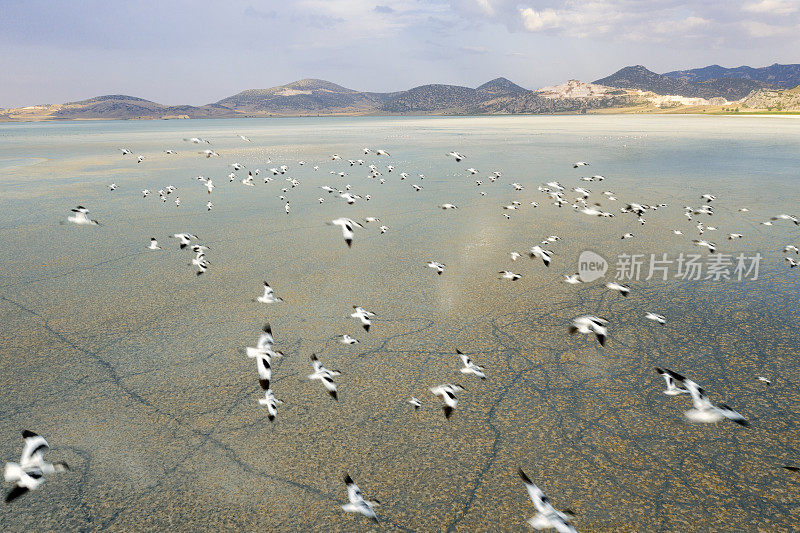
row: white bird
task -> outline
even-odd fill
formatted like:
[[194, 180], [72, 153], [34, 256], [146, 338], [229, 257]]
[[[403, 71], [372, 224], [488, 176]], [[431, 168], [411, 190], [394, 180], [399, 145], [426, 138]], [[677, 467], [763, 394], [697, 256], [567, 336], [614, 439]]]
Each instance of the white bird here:
[[627, 297], [631, 291], [630, 287], [611, 281], [613, 282], [607, 282], [605, 285], [606, 288], [617, 291], [623, 296]]
[[646, 312], [645, 317], [646, 319], [651, 320], [657, 322], [662, 325], [666, 324], [666, 320], [664, 316], [656, 313], [650, 312]]
[[424, 188], [415, 184], [412, 184], [412, 188], [414, 188], [414, 190], [418, 192]]
[[349, 218], [336, 218], [327, 224], [332, 225], [339, 226], [342, 231], [343, 237], [348, 247], [352, 247], [355, 227], [364, 228], [361, 224]]
[[44, 460], [43, 455], [49, 449], [49, 445], [43, 437], [29, 430], [22, 430], [22, 436], [25, 440], [19, 463], [7, 462], [4, 471], [4, 480], [8, 483], [15, 483], [6, 497], [6, 502], [9, 503], [30, 491], [36, 490], [45, 480], [45, 476], [54, 473], [69, 470], [69, 466], [63, 462], [49, 463]]
[[99, 225], [98, 220], [90, 219], [88, 215], [88, 209], [82, 206], [79, 206], [71, 210], [74, 214], [68, 217], [67, 221], [80, 225]]
[[211, 144], [209, 140], [202, 139], [197, 137], [193, 137], [191, 138], [183, 138], [184, 141], [190, 142], [196, 144], [200, 144], [204, 143]]
[[472, 362], [469, 356], [456, 349], [456, 351], [460, 358], [462, 362], [463, 366], [460, 370], [461, 373], [466, 374], [472, 374], [485, 381], [486, 377], [483, 371], [483, 367], [481, 367]]
[[234, 163], [229, 165], [235, 170], [233, 171], [238, 171], [245, 167], [243, 165], [239, 163]]
[[341, 156], [338, 155], [340, 154], [332, 154], [331, 156], [331, 160], [341, 160]]
[[164, 150], [165, 153], [171, 155], [175, 155], [178, 153], [174, 150], [170, 149], [168, 149]]
[[239, 135], [239, 138], [247, 142], [252, 142], [252, 140], [247, 137], [243, 135]]
[[497, 272], [500, 274], [500, 279], [507, 279], [513, 281], [519, 280], [522, 276], [511, 271], [503, 270], [505, 271], [501, 271]]
[[800, 253], [800, 249], [797, 246], [793, 245], [788, 245], [784, 247], [783, 251], [784, 253], [795, 252], [796, 254]]
[[518, 252], [514, 251], [510, 253], [510, 258], [511, 256], [512, 261], [516, 261], [522, 255]]
[[378, 500], [370, 501], [364, 499], [361, 491], [349, 475], [345, 473], [344, 481], [347, 487], [349, 503], [340, 507], [346, 512], [359, 513], [371, 519], [377, 523], [378, 519], [373, 507], [379, 504]]
[[205, 155], [206, 158], [210, 158], [214, 156], [221, 157], [220, 154], [211, 149], [208, 149], [198, 152], [200, 154]]
[[340, 337], [340, 341], [342, 344], [351, 345], [358, 343], [359, 341], [356, 339], [347, 334], [345, 334]]
[[724, 404], [714, 405], [708, 398], [704, 390], [696, 383], [689, 379], [684, 379], [684, 383], [692, 398], [693, 408], [683, 414], [690, 420], [694, 422], [705, 423], [714, 423], [722, 420], [726, 418], [736, 423], [745, 427], [749, 426], [748, 421], [740, 414]]
[[119, 186], [115, 183], [111, 183], [111, 184], [107, 186], [109, 189], [109, 190], [113, 191], [117, 189], [118, 187]]
[[150, 195], [151, 191], [148, 189], [144, 189], [142, 190], [143, 198], [149, 197], [148, 196]]
[[283, 299], [275, 296], [274, 291], [266, 280], [263, 283], [264, 290], [264, 294], [256, 298], [257, 302], [269, 304], [275, 303], [279, 303], [283, 302]]
[[626, 234], [622, 235], [621, 239], [629, 239], [634, 237], [636, 236], [632, 233], [624, 233]]
[[420, 400], [415, 397], [412, 396], [407, 402], [413, 406], [415, 410], [418, 410], [421, 406], [422, 404]]
[[709, 203], [715, 200], [716, 200], [716, 196], [709, 194], [704, 194], [699, 198], [704, 199], [705, 199], [707, 203]]
[[263, 355], [269, 356], [270, 360], [273, 358], [283, 357], [283, 353], [279, 351], [273, 350], [274, 340], [270, 324], [266, 323], [262, 328], [262, 332], [259, 337], [255, 347], [246, 347], [246, 353], [249, 358], [256, 358]]
[[180, 243], [180, 248], [183, 249], [187, 247], [191, 242], [193, 240], [197, 240], [198, 238], [195, 234], [182, 233], [175, 233], [169, 237], [179, 239]]
[[682, 394], [688, 394], [689, 392], [684, 383], [686, 379], [685, 377], [668, 369], [663, 369], [656, 367], [655, 370], [662, 376], [666, 383], [667, 388], [664, 392], [665, 395], [674, 396]]
[[153, 250], [159, 250], [163, 249], [158, 245], [157, 239], [153, 237], [153, 238], [150, 239], [150, 243], [148, 247], [148, 249]]
[[176, 207], [180, 207], [181, 203], [181, 201], [180, 197], [176, 197], [174, 203], [175, 201]]
[[284, 403], [282, 400], [276, 399], [270, 387], [265, 392], [265, 397], [260, 399], [259, 400], [259, 404], [267, 407], [268, 411], [268, 420], [273, 421], [277, 414], [277, 406]]
[[375, 313], [370, 312], [359, 306], [353, 306], [354, 312], [350, 314], [350, 317], [358, 319], [362, 323], [362, 327], [367, 331], [369, 331], [371, 324], [371, 318], [375, 316]]
[[578, 168], [584, 166], [589, 166], [589, 163], [584, 161], [581, 161], [573, 163], [573, 168]]
[[[248, 357], [255, 359], [257, 366], [257, 370], [259, 377], [259, 383], [263, 390], [269, 390], [272, 377], [272, 354], [271, 345], [263, 349], [251, 351], [251, 348], [247, 348], [248, 352], [247, 353]], [[265, 325], [268, 329], [269, 324]]]
[[675, 235], [683, 235], [683, 232], [680, 230], [672, 230], [672, 233]]
[[473, 175], [477, 174], [480, 172], [476, 169], [471, 167], [465, 170], [467, 172]]
[[578, 333], [587, 334], [594, 333], [601, 346], [605, 345], [607, 334], [607, 329], [608, 321], [602, 318], [591, 315], [583, 315], [575, 318], [572, 323], [569, 329], [570, 334]]
[[453, 209], [457, 209], [457, 206], [453, 204], [449, 203], [444, 203], [446, 204], [441, 204], [439, 207], [444, 210]]
[[427, 263], [427, 267], [431, 268], [436, 269], [438, 275], [441, 275], [446, 265], [435, 261], [431, 261]]
[[199, 276], [206, 272], [209, 265], [203, 254], [199, 254], [196, 258], [192, 260], [191, 264], [197, 267], [196, 275]]
[[715, 253], [716, 249], [716, 245], [713, 243], [708, 241], [702, 240], [693, 240], [693, 242], [696, 246], [701, 247], [706, 247], [709, 251], [711, 254]]
[[800, 224], [800, 222], [796, 216], [785, 214], [781, 214], [774, 217], [771, 217], [771, 220], [778, 220], [780, 219], [785, 220], [790, 220], [796, 225]]
[[793, 268], [799, 265], [798, 261], [790, 257], [784, 257], [784, 258], [789, 264], [790, 268]]
[[335, 370], [329, 370], [322, 365], [315, 354], [311, 354], [313, 373], [308, 376], [308, 380], [316, 380], [321, 381], [331, 397], [338, 402], [337, 386], [333, 379], [341, 373]]
[[429, 389], [434, 396], [441, 396], [444, 403], [443, 406], [445, 417], [449, 419], [453, 412], [457, 404], [457, 399], [455, 395], [456, 392], [464, 390], [464, 388], [459, 385], [447, 384], [443, 384]]
[[207, 207], [207, 211], [211, 211], [214, 205], [211, 201], [209, 201], [204, 205]]
[[554, 508], [547, 497], [539, 487], [535, 485], [522, 469], [518, 469], [518, 473], [525, 485], [530, 498], [534, 505], [537, 512], [535, 516], [528, 520], [528, 524], [533, 528], [538, 530], [545, 529], [555, 529], [560, 533], [576, 533], [576, 529], [569, 524], [571, 519], [569, 515]]
[[119, 148], [123, 156], [132, 154], [132, 151], [126, 148]]
[[[737, 233], [729, 233], [728, 236], [728, 240], [740, 239], [743, 238], [743, 234]], [[711, 229], [710, 227], [707, 229]]]
[[381, 234], [382, 234], [386, 233], [389, 228], [387, 227], [389, 226], [381, 225], [379, 228]]
[[290, 212], [290, 205], [288, 201], [287, 201], [285, 205], [285, 213], [288, 215]]
[[139, 155], [137, 158], [137, 163], [139, 163], [143, 162], [145, 158], [143, 156]]
[[582, 283], [578, 273], [571, 275], [565, 275], [565, 277], [564, 282], [570, 284], [578, 284]]
[[529, 255], [532, 259], [535, 258], [541, 258], [545, 266], [549, 267], [551, 262], [553, 252], [548, 250], [544, 249], [537, 245], [535, 245], [530, 249]]
[[381, 149], [377, 150], [376, 150], [375, 154], [378, 156], [382, 155], [389, 156], [391, 155], [385, 150]]
[[452, 151], [446, 154], [446, 155], [454, 158], [456, 162], [461, 162], [464, 158], [465, 160], [466, 156], [456, 151]]

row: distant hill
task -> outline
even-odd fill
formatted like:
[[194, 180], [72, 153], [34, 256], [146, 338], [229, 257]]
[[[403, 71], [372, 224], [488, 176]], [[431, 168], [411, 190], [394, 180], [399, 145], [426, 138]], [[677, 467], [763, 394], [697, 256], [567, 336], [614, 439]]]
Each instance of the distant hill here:
[[41, 120], [136, 119], [201, 118], [220, 118], [236, 115], [231, 109], [226, 108], [212, 104], [198, 107], [185, 105], [177, 106], [167, 106], [141, 98], [124, 95], [104, 95], [85, 100], [60, 104], [30, 106], [23, 108], [0, 110], [0, 120]]
[[595, 81], [594, 83], [613, 87], [633, 89], [652, 92], [663, 95], [678, 95], [686, 97], [696, 97], [709, 99], [719, 97], [729, 100], [737, 100], [746, 96], [754, 90], [771, 86], [764, 82], [756, 80], [735, 78], [714, 79], [706, 79], [695, 82], [680, 78], [671, 77], [653, 72], [641, 65], [637, 65], [624, 68], [607, 77]]
[[524, 94], [529, 91], [503, 77], [499, 77], [481, 85], [475, 90], [483, 96], [490, 95], [494, 97], [501, 96], [508, 96]]
[[771, 86], [789, 88], [797, 86], [800, 82], [800, 64], [775, 64], [765, 67], [755, 68], [747, 66], [743, 66], [732, 68], [726, 68], [719, 65], [713, 65], [701, 68], [668, 72], [662, 75], [675, 79], [680, 79], [691, 82], [699, 82], [732, 78], [758, 81]]
[[363, 92], [346, 88], [331, 82], [315, 79], [304, 79], [289, 84], [265, 89], [253, 89], [244, 91], [219, 101], [217, 104], [245, 114], [268, 114], [289, 115], [367, 113], [379, 106], [387, 100], [388, 94]]
[[782, 111], [800, 111], [800, 85], [793, 88], [781, 90], [762, 89], [755, 91], [746, 97], [742, 102], [742, 108], [753, 110]]
[[461, 86], [438, 84], [432, 84], [415, 87], [409, 90], [390, 94], [387, 99], [379, 109], [385, 112], [392, 113], [408, 113], [419, 112], [424, 113], [441, 112], [462, 113], [472, 108], [480, 101], [481, 97], [476, 89]]

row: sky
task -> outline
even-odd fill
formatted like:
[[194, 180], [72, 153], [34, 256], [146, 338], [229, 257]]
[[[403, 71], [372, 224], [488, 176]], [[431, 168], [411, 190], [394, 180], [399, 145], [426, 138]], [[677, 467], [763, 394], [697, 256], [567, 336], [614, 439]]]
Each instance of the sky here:
[[125, 0], [0, 0], [0, 108], [66, 102], [104, 94], [127, 94], [163, 103], [200, 105], [216, 101], [246, 89], [271, 87], [304, 78], [322, 78], [357, 90], [394, 91], [429, 83], [448, 83], [474, 87], [501, 75], [531, 89], [575, 79], [593, 81], [628, 65], [642, 64], [657, 72], [719, 64], [729, 66], [800, 62], [800, 0], [261, 0]]

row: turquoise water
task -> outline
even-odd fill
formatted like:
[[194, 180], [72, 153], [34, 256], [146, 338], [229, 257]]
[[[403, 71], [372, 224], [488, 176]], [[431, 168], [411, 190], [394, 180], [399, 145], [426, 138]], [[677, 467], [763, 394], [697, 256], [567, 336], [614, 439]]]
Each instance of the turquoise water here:
[[[0, 124], [0, 401], [0, 452], [9, 461], [20, 452], [19, 429], [35, 429], [51, 441], [50, 459], [68, 460], [74, 471], [54, 477], [21, 504], [0, 509], [3, 529], [59, 528], [361, 530], [370, 526], [337, 508], [346, 498], [340, 478], [348, 469], [366, 494], [384, 502], [379, 511], [388, 530], [524, 530], [534, 511], [515, 472], [522, 465], [559, 506], [575, 509], [577, 530], [706, 531], [788, 530], [796, 526], [798, 479], [780, 468], [798, 457], [798, 274], [783, 261], [782, 246], [799, 243], [797, 225], [784, 221], [761, 225], [779, 213], [798, 214], [800, 130], [794, 117], [600, 116], [329, 118]], [[712, 239], [724, 253], [762, 253], [761, 278], [745, 282], [637, 281], [628, 299], [608, 292], [600, 282], [573, 287], [560, 281], [576, 271], [578, 253], [591, 248], [610, 260], [620, 253], [697, 253], [691, 240]], [[664, 396], [653, 366], [665, 366], [692, 377], [750, 419], [753, 427], [689, 425], [681, 415], [690, 402]], [[272, 323], [278, 347], [288, 354], [275, 369], [274, 393], [285, 401], [274, 424], [256, 402], [262, 393], [244, 347], [254, 342], [264, 319]], [[583, 186], [616, 217], [603, 220], [554, 206], [536, 187], [554, 179], [569, 188]], [[209, 248], [210, 271], [198, 279], [169, 233], [195, 232]], [[338, 405], [307, 380], [311, 352], [342, 372]], [[609, 345], [566, 333], [571, 318], [590, 312], [611, 319]], [[454, 419], [446, 422], [428, 388], [449, 381], [465, 384]], [[551, 268], [508, 253], [525, 251], [553, 233], [560, 236]], [[357, 230], [352, 251], [326, 222], [341, 216], [382, 219]], [[698, 218], [720, 229], [700, 235], [682, 207], [700, 205], [704, 193], [716, 194], [714, 216]], [[470, 354], [490, 377], [484, 384], [458, 373], [457, 347]], [[648, 214], [645, 226], [618, 210], [628, 202], [669, 205]], [[91, 228], [60, 224], [79, 203], [103, 225]], [[252, 188], [226, 178], [236, 162], [261, 171]], [[368, 334], [347, 316], [355, 304], [379, 314]], [[265, 279], [286, 302], [275, 307], [253, 303]], [[318, 187], [348, 185], [364, 198], [351, 206]], [[183, 137], [207, 137], [221, 157], [205, 158]], [[387, 183], [368, 178], [368, 166], [349, 166], [347, 158], [377, 164]], [[664, 328], [642, 320], [646, 310], [669, 317]], [[497, 272], [508, 268], [524, 276], [517, 282], [498, 281]], [[154, 192], [169, 184], [179, 188], [163, 205]], [[290, 169], [265, 185], [268, 169], [284, 164]], [[195, 177], [212, 177], [217, 187], [210, 197]], [[441, 277], [424, 265], [433, 259], [448, 265]], [[345, 347], [334, 338], [347, 332], [361, 343]], [[391, 157], [364, 155], [362, 147], [387, 149]], [[417, 414], [405, 402], [412, 394], [425, 402]], [[468, 155], [460, 165], [444, 155], [453, 149]], [[144, 249], [152, 235], [165, 249], [159, 253]], [[502, 207], [516, 200], [522, 205], [506, 219]], [[606, 175], [603, 182], [582, 183], [579, 176]], [[761, 374], [774, 380], [769, 389], [756, 380]], [[573, 161], [590, 161], [589, 168], [572, 169]], [[448, 202], [460, 208], [445, 212], [436, 206]], [[745, 234], [742, 240], [728, 241], [729, 231]], [[495, 170], [503, 174], [495, 184], [487, 178]]]

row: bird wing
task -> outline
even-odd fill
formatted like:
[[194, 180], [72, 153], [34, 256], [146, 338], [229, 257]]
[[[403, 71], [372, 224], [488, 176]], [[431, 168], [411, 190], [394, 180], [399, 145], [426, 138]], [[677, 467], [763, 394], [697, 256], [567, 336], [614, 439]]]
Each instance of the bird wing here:
[[23, 469], [30, 465], [41, 461], [41, 453], [49, 449], [49, 445], [45, 439], [39, 435], [28, 430], [24, 430], [23, 435], [25, 442], [21, 456], [20, 464]]
[[691, 396], [694, 408], [698, 410], [706, 410], [712, 407], [712, 404], [706, 395], [704, 390], [694, 381], [689, 379], [685, 379], [684, 384]]

